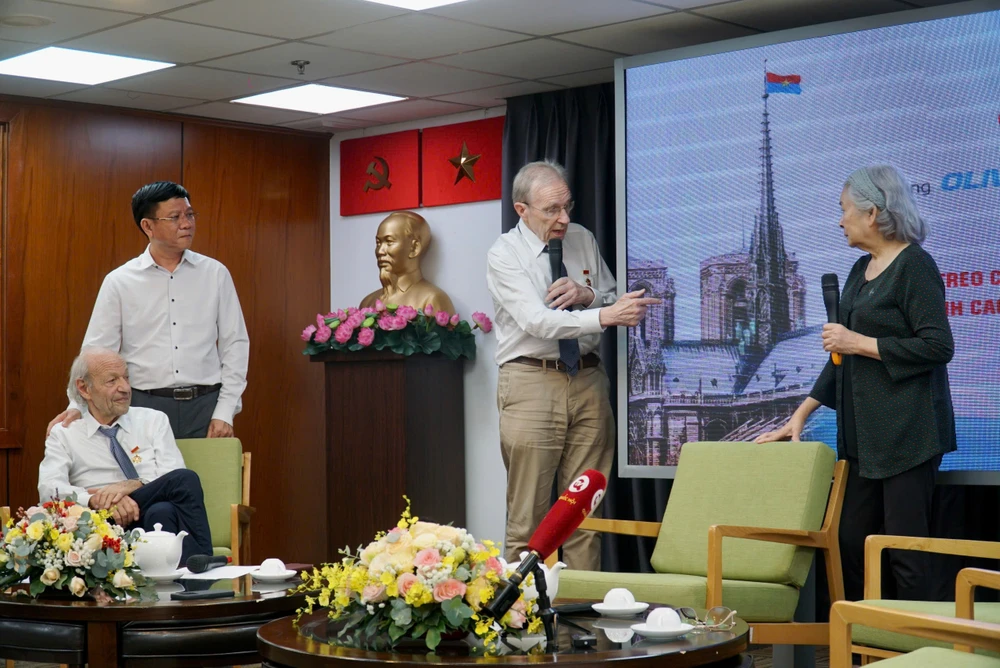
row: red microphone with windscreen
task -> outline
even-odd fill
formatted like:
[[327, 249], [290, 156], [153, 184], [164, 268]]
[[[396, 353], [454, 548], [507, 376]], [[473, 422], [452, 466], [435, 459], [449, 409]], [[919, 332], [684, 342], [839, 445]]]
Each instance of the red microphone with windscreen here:
[[583, 521], [601, 503], [607, 484], [605, 476], [598, 471], [590, 469], [581, 474], [560, 496], [557, 501], [543, 519], [529, 540], [526, 549], [536, 553], [542, 561], [559, 548], [577, 529]]

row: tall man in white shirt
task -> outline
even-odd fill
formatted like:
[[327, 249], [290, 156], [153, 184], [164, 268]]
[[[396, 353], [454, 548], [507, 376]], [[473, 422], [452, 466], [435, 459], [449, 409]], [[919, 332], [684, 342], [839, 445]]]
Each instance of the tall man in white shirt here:
[[[563, 168], [556, 163], [536, 162], [523, 166], [514, 179], [512, 193], [520, 223], [496, 241], [488, 253], [487, 281], [495, 305], [501, 449], [507, 472], [507, 522], [505, 536], [505, 558], [515, 560], [548, 510], [554, 479], [561, 490], [589, 467], [609, 475], [614, 451], [614, 421], [609, 396], [609, 379], [596, 353], [603, 330], [610, 326], [636, 326], [645, 316], [647, 306], [660, 300], [642, 297], [642, 291], [627, 293], [617, 300], [615, 280], [602, 258], [593, 235], [582, 226], [569, 222], [573, 203]], [[576, 532], [563, 546], [563, 559], [571, 569], [600, 570], [600, 537], [593, 532]], [[547, 244], [552, 238], [563, 241], [563, 277], [553, 282]]]
[[[246, 381], [249, 353], [248, 334], [232, 278], [226, 267], [215, 259], [191, 251], [197, 217], [184, 187], [171, 182], [157, 182], [141, 187], [132, 198], [133, 218], [150, 243], [142, 254], [107, 275], [97, 297], [82, 347], [100, 347], [120, 351], [128, 364], [134, 391], [132, 405], [153, 408], [168, 414], [175, 438], [232, 437], [235, 413], [239, 412]], [[50, 423], [49, 429], [60, 420], [64, 426], [79, 418], [85, 407], [71, 403], [70, 407]]]
[[75, 492], [79, 503], [96, 510], [110, 509], [115, 522], [124, 527], [140, 526], [151, 532], [157, 522], [169, 532], [188, 531], [182, 546], [182, 564], [193, 554], [212, 554], [212, 544], [201, 484], [196, 473], [185, 468], [183, 459], [173, 437], [167, 417], [160, 411], [130, 406], [131, 394], [127, 365], [120, 355], [110, 350], [87, 348], [73, 361], [67, 393], [76, 401], [87, 404], [87, 414], [67, 427], [56, 425], [46, 440], [44, 457], [39, 466], [38, 492], [42, 503], [56, 496], [64, 498]]

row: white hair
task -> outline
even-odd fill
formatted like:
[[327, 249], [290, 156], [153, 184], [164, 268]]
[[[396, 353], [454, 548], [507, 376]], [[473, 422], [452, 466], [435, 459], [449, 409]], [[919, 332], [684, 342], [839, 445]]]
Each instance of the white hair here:
[[112, 355], [121, 359], [119, 353], [106, 348], [96, 347], [85, 347], [72, 362], [69, 377], [69, 382], [67, 388], [67, 394], [71, 401], [79, 405], [86, 405], [87, 403], [80, 393], [76, 381], [81, 379], [88, 388], [92, 385], [92, 378], [90, 374], [90, 363], [93, 358], [108, 355]]
[[564, 183], [568, 183], [565, 168], [558, 163], [546, 160], [529, 163], [520, 168], [514, 179], [512, 187], [512, 198], [514, 202], [527, 203], [532, 191], [537, 185], [558, 179]]
[[[921, 216], [907, 182], [896, 168], [890, 165], [872, 165], [860, 169], [845, 182], [847, 196], [859, 211], [866, 212], [877, 209], [876, 222], [879, 231], [885, 239], [917, 244], [921, 244], [929, 233], [929, 226]], [[863, 188], [859, 188], [856, 175], [866, 177], [880, 191], [867, 196], [862, 192]], [[884, 195], [884, 206], [878, 206], [872, 199]]]

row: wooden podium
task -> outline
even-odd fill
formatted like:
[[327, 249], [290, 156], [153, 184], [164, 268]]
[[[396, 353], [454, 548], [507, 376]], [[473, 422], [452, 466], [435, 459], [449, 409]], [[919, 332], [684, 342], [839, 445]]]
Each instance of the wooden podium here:
[[325, 363], [328, 536], [329, 561], [338, 560], [337, 550], [367, 545], [378, 531], [385, 531], [395, 526], [405, 505], [403, 493], [411, 499], [413, 514], [428, 521], [465, 527], [465, 488], [463, 359], [452, 361], [439, 354], [402, 356], [388, 351], [327, 352], [312, 356], [312, 361]]

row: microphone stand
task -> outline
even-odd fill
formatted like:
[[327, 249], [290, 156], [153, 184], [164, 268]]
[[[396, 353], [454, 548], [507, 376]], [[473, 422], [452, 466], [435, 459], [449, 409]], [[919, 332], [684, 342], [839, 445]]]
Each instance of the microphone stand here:
[[537, 562], [533, 569], [535, 584], [538, 595], [537, 603], [539, 608], [538, 614], [543, 623], [548, 649], [552, 651], [558, 650], [555, 624], [556, 618], [556, 611], [552, 608], [550, 600], [547, 593], [547, 584], [544, 572], [542, 569], [542, 562]]

